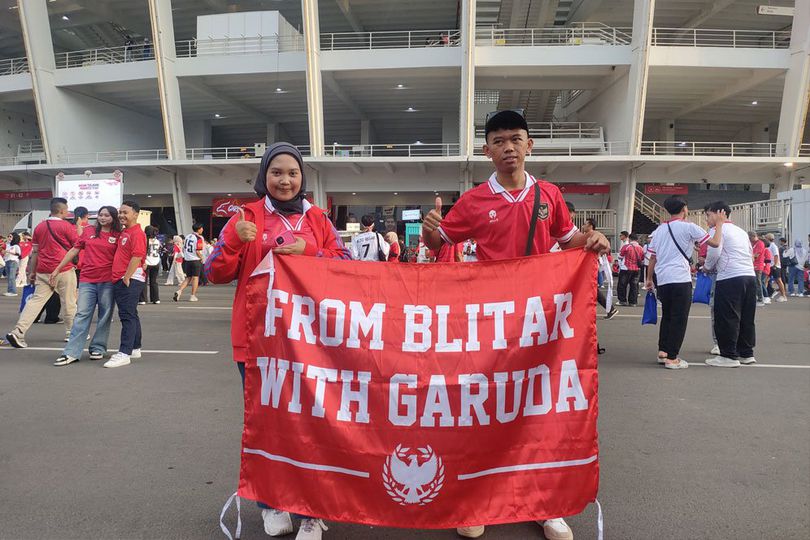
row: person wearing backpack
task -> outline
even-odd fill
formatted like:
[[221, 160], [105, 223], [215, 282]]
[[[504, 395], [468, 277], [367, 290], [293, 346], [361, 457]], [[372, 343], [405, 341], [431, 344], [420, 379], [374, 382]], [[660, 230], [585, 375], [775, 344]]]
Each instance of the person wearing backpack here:
[[643, 248], [638, 244], [638, 235], [634, 233], [629, 235], [629, 242], [623, 246], [620, 251], [620, 257], [623, 259], [626, 270], [620, 271], [617, 295], [618, 294], [619, 305], [637, 307], [639, 278], [641, 265], [644, 258]]
[[35, 228], [32, 241], [33, 247], [29, 263], [29, 282], [36, 285], [35, 292], [27, 302], [13, 330], [6, 335], [6, 340], [16, 348], [28, 348], [24, 336], [54, 292], [59, 296], [65, 309], [66, 341], [69, 337], [77, 307], [77, 285], [75, 267], [72, 261], [64, 266], [54, 280], [49, 279], [51, 274], [78, 239], [76, 226], [66, 220], [68, 213], [67, 199], [57, 197], [50, 200], [50, 216]]
[[367, 261], [387, 261], [390, 250], [390, 245], [385, 240], [382, 235], [374, 230], [375, 226], [375, 219], [373, 215], [367, 214], [361, 218], [361, 223], [364, 228], [364, 230], [352, 239], [351, 248], [352, 257], [354, 260]]

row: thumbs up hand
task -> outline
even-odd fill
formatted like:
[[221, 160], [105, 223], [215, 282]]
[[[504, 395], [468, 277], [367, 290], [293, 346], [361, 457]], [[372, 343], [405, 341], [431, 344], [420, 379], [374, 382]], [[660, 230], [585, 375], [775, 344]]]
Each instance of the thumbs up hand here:
[[251, 242], [255, 240], [257, 233], [257, 228], [254, 223], [246, 220], [244, 209], [239, 207], [240, 217], [235, 226], [236, 232], [239, 238], [243, 242]]
[[435, 202], [435, 208], [431, 210], [423, 220], [422, 227], [429, 232], [433, 232], [441, 225], [442, 219], [442, 201], [441, 197], [436, 197]]

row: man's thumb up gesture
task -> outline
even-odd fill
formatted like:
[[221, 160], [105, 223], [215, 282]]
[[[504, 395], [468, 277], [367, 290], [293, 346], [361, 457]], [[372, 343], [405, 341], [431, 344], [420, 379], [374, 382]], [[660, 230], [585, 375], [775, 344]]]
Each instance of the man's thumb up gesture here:
[[442, 221], [442, 201], [441, 197], [436, 197], [435, 202], [435, 208], [430, 211], [424, 219], [422, 224], [423, 228], [429, 232], [435, 231], [440, 225]]
[[236, 231], [239, 238], [242, 242], [251, 242], [255, 240], [257, 233], [257, 227], [253, 222], [247, 221], [246, 222], [244, 209], [240, 207], [239, 210], [240, 216], [235, 226]]

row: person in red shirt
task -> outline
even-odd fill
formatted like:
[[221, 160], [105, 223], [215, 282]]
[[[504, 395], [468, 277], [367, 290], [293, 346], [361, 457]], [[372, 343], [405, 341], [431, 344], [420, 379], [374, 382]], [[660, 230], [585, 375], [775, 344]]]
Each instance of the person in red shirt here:
[[444, 243], [440, 248], [435, 258], [435, 262], [462, 262], [463, 243], [458, 243], [453, 245]]
[[[324, 211], [305, 200], [306, 184], [303, 159], [297, 148], [290, 143], [280, 142], [268, 147], [263, 156], [253, 189], [261, 199], [245, 205], [238, 215], [231, 218], [224, 228], [213, 251], [206, 261], [204, 271], [210, 282], [224, 284], [238, 280], [233, 305], [231, 331], [233, 354], [244, 383], [247, 342], [245, 315], [246, 311], [247, 282], [254, 270], [272, 249], [275, 255], [298, 255], [351, 260], [351, 253], [343, 244], [332, 223]], [[273, 537], [291, 533], [293, 529], [290, 513], [275, 510], [262, 503], [257, 503], [262, 510], [265, 531]], [[309, 534], [308, 538], [319, 538], [324, 525], [320, 519], [303, 518], [299, 535]], [[292, 232], [296, 240], [293, 244], [276, 248], [275, 239], [287, 231]]]
[[[757, 233], [753, 231], [749, 231], [748, 234], [751, 242], [753, 253], [753, 262], [755, 273], [756, 273], [757, 283], [762, 283], [762, 278], [765, 262], [765, 252], [766, 250], [763, 242], [758, 237]], [[756, 287], [757, 298], [757, 302], [760, 306], [764, 305], [763, 298], [762, 287]]]
[[119, 349], [103, 366], [109, 368], [120, 367], [130, 364], [132, 358], [141, 358], [141, 325], [137, 309], [138, 302], [145, 284], [146, 276], [144, 268], [147, 245], [145, 233], [137, 222], [140, 206], [135, 201], [124, 201], [119, 210], [119, 220], [123, 228], [118, 241], [118, 246], [112, 263], [111, 278], [113, 285], [113, 295], [117, 308], [122, 327]]
[[51, 200], [49, 217], [38, 225], [34, 230], [32, 250], [29, 262], [29, 282], [36, 285], [35, 292], [28, 300], [13, 330], [6, 335], [7, 341], [16, 348], [26, 348], [25, 334], [53, 293], [57, 293], [65, 310], [66, 339], [70, 334], [76, 310], [76, 275], [73, 270], [74, 265], [70, 263], [64, 266], [55, 280], [51, 282], [50, 275], [62, 260], [65, 254], [75, 243], [78, 239], [75, 226], [67, 221], [68, 209], [66, 199], [58, 197]]
[[390, 246], [388, 258], [388, 262], [400, 262], [399, 260], [401, 253], [401, 249], [397, 235], [394, 231], [390, 231], [384, 235], [384, 239], [388, 242]]
[[763, 242], [764, 246], [763, 259], [763, 268], [760, 283], [760, 288], [763, 295], [763, 306], [771, 303], [770, 294], [768, 288], [770, 275], [773, 264], [773, 256], [769, 249], [769, 245]]
[[637, 306], [639, 277], [641, 264], [644, 258], [643, 248], [638, 244], [638, 235], [632, 232], [629, 236], [629, 243], [622, 246], [620, 253], [627, 271], [620, 272], [620, 277], [617, 294], [618, 292], [619, 305], [628, 305], [632, 307]]
[[[536, 179], [525, 171], [525, 157], [533, 147], [525, 118], [521, 111], [499, 111], [486, 116], [484, 154], [491, 159], [496, 170], [486, 182], [464, 193], [448, 213], [446, 217], [442, 217], [442, 200], [437, 196], [435, 209], [431, 210], [423, 221], [423, 235], [429, 247], [437, 251], [443, 243], [456, 244], [468, 238], [476, 238], [478, 259], [483, 261], [514, 258], [534, 254], [547, 253], [556, 240], [562, 249], [582, 248], [601, 253], [607, 252], [611, 247], [604, 235], [596, 231], [585, 234], [578, 231], [571, 218], [560, 190], [551, 183]], [[557, 540], [573, 540], [572, 531], [561, 517], [542, 522], [545, 536]], [[484, 525], [456, 529], [460, 536], [474, 538], [484, 534]], [[529, 238], [532, 222], [535, 226], [534, 236]], [[536, 197], [540, 198], [534, 214]]]
[[81, 235], [73, 247], [65, 256], [50, 277], [52, 284], [56, 280], [63, 267], [70, 263], [78, 254], [82, 253], [82, 267], [79, 279], [77, 312], [68, 342], [61, 356], [55, 361], [54, 366], [64, 366], [80, 360], [95, 310], [98, 305], [98, 321], [89, 348], [89, 359], [94, 360], [102, 360], [107, 351], [107, 345], [113, 311], [113, 295], [112, 268], [121, 230], [117, 209], [111, 206], [103, 206], [98, 210], [96, 227], [84, 227]]
[[33, 249], [31, 241], [31, 236], [26, 232], [20, 233], [21, 240], [19, 244], [21, 252], [20, 259], [20, 267], [18, 273], [17, 284], [18, 288], [24, 286], [27, 279], [27, 269], [30, 255]]

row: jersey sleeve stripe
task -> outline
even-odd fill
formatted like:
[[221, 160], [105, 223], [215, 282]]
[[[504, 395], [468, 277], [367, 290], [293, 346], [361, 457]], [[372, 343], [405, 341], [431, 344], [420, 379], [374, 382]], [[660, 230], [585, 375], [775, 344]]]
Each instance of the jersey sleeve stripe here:
[[572, 229], [561, 237], [556, 239], [558, 242], [562, 244], [568, 243], [578, 231], [579, 229], [575, 226], [573, 226]]
[[709, 237], [710, 238], [709, 234], [706, 234], [699, 242], [701, 245], [708, 241]]
[[440, 226], [439, 228], [438, 226], [437, 230], [444, 241], [446, 243], [451, 244], [455, 244], [455, 242], [449, 238], [449, 237]]

